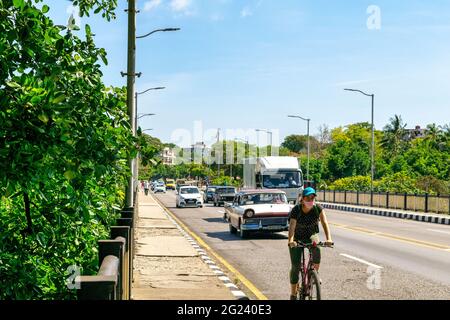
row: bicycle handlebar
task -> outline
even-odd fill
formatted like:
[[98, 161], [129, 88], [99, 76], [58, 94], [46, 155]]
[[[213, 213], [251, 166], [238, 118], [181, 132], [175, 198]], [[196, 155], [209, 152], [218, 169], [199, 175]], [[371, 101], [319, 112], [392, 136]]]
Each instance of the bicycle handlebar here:
[[297, 242], [297, 245], [293, 247], [304, 247], [308, 248], [319, 247], [328, 247], [333, 248], [334, 244], [334, 242], [330, 243], [332, 244], [323, 243], [325, 242], [313, 243], [307, 243]]

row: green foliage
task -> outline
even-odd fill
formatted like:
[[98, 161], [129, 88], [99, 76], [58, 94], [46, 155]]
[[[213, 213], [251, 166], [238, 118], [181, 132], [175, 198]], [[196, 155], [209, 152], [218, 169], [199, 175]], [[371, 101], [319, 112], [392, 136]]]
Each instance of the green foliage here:
[[420, 177], [416, 180], [416, 184], [417, 188], [427, 193], [434, 194], [450, 194], [450, 182], [446, 181], [440, 180], [432, 176], [422, 176], [424, 177]]
[[389, 157], [396, 156], [405, 150], [408, 146], [408, 142], [405, 138], [406, 134], [406, 124], [404, 124], [402, 119], [400, 115], [396, 115], [390, 119], [390, 123], [384, 127], [383, 136], [381, 144], [386, 151], [384, 156]]
[[[390, 123], [384, 127], [383, 131], [375, 131], [375, 172], [374, 191], [409, 192], [449, 193], [450, 169], [450, 125], [443, 126], [427, 125], [426, 137], [411, 139], [400, 116], [395, 116], [390, 119]], [[312, 155], [310, 162], [310, 178], [323, 188], [331, 187], [337, 190], [355, 190], [370, 191], [371, 137], [371, 126], [367, 123], [359, 123], [344, 127], [339, 127], [331, 130], [331, 140], [326, 143], [321, 151]], [[302, 171], [306, 177], [307, 158], [303, 153], [300, 157]], [[289, 144], [293, 136], [286, 137], [285, 145]]]
[[161, 161], [160, 153], [161, 153], [164, 147], [161, 141], [158, 139], [149, 135], [142, 133], [140, 127], [137, 132], [139, 149], [139, 153], [140, 161], [144, 167], [154, 165]]
[[331, 190], [338, 190], [345, 191], [343, 190], [352, 191], [370, 191], [370, 176], [351, 176], [353, 177], [348, 177], [339, 179], [335, 181], [334, 182], [329, 188]]
[[303, 150], [307, 148], [307, 136], [299, 135], [290, 135], [285, 138], [285, 139], [281, 146], [284, 147], [293, 152], [298, 153]]
[[[65, 284], [67, 268], [72, 264], [83, 268], [83, 274], [90, 274], [97, 271], [97, 240], [108, 236], [109, 227], [115, 220], [117, 210], [123, 206], [124, 191], [129, 173], [126, 159], [137, 154], [128, 121], [125, 88], [106, 88], [102, 82], [99, 60], [106, 60], [106, 52], [94, 45], [92, 35], [86, 27], [86, 41], [69, 32], [62, 36], [61, 31], [44, 13], [49, 9], [46, 5], [40, 10], [33, 6], [32, 1], [18, 0], [0, 0], [0, 191], [1, 197], [0, 210], [0, 299], [66, 299], [75, 297], [75, 291], [68, 290]], [[83, 12], [93, 6], [116, 2], [79, 0]]]
[[388, 192], [411, 193], [417, 193], [421, 192], [416, 185], [416, 179], [404, 172], [397, 172], [395, 174], [383, 177], [381, 180], [377, 181], [374, 185], [374, 191], [381, 192]]
[[212, 178], [211, 184], [214, 185], [222, 185], [233, 186], [237, 187], [241, 186], [241, 180], [237, 180], [230, 178], [232, 177], [222, 175], [213, 179]]

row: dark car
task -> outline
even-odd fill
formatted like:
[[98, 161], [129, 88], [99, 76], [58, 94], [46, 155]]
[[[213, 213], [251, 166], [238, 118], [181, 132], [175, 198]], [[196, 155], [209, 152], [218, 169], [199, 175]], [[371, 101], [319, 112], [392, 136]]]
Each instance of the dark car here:
[[203, 197], [204, 203], [208, 203], [209, 201], [213, 201], [214, 199], [214, 194], [217, 187], [218, 186], [208, 186], [205, 191], [203, 195]]
[[233, 202], [233, 200], [237, 192], [235, 187], [219, 186], [220, 187], [216, 187], [216, 189], [214, 193], [213, 200], [214, 206], [219, 206], [224, 204], [224, 202]]

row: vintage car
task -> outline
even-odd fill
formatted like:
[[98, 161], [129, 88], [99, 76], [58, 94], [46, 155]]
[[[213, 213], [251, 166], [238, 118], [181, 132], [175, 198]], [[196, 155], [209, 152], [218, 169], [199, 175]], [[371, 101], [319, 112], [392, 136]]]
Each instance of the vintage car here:
[[239, 232], [239, 235], [243, 238], [247, 237], [251, 231], [256, 231], [279, 232], [288, 230], [288, 217], [293, 205], [288, 203], [285, 191], [266, 189], [260, 189], [258, 190], [245, 190], [237, 193], [232, 203], [225, 202], [225, 218], [229, 223], [229, 229], [232, 234]]

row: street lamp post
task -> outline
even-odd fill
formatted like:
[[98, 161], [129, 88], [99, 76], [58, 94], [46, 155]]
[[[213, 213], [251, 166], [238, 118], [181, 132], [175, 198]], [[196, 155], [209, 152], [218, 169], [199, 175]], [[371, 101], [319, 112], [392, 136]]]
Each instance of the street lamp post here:
[[246, 146], [244, 152], [244, 158], [246, 158], [246, 153], [247, 149], [249, 153], [250, 152], [249, 145], [248, 137], [247, 136], [245, 140], [240, 138], [236, 138], [233, 140], [238, 141], [245, 142]]
[[287, 116], [291, 118], [296, 118], [301, 119], [305, 121], [307, 121], [307, 180], [310, 181], [309, 173], [310, 161], [310, 121], [311, 119], [304, 118], [300, 116], [291, 115]]
[[[166, 88], [164, 87], [153, 87], [155, 88], [150, 88], [144, 91], [140, 92], [135, 91], [135, 123], [134, 130], [135, 130], [134, 134], [136, 134], [137, 126], [137, 120], [140, 118], [142, 118], [142, 116], [138, 118], [138, 95], [141, 95], [147, 93], [148, 91], [155, 90], [162, 90]], [[149, 115], [155, 115], [153, 114], [146, 114]]]
[[[135, 66], [136, 68], [136, 38], [144, 38], [154, 33], [159, 32], [177, 31], [181, 28], [172, 28], [158, 29], [142, 36], [136, 36], [136, 13], [139, 12], [136, 8], [136, 0], [128, 0], [128, 9], [126, 10], [128, 13], [128, 33], [127, 66], [127, 73], [121, 72], [122, 77], [127, 75], [127, 105], [130, 125], [133, 136], [137, 135], [135, 126], [136, 122], [135, 117], [135, 94], [135, 76], [141, 77], [142, 73], [136, 73]], [[133, 171], [135, 159], [129, 159], [129, 164], [132, 174], [128, 182], [128, 186], [126, 194], [126, 202], [128, 207], [134, 207], [134, 182], [137, 181]]]
[[268, 130], [262, 129], [257, 129], [254, 131], [259, 132], [265, 132], [269, 134], [270, 135], [270, 139], [271, 153], [272, 155], [273, 142], [272, 138], [273, 132]]
[[358, 92], [366, 96], [371, 97], [371, 134], [372, 138], [371, 149], [371, 206], [373, 206], [373, 185], [375, 168], [374, 159], [375, 148], [374, 131], [374, 94], [368, 94], [360, 90], [354, 89], [343, 89], [347, 91]]

